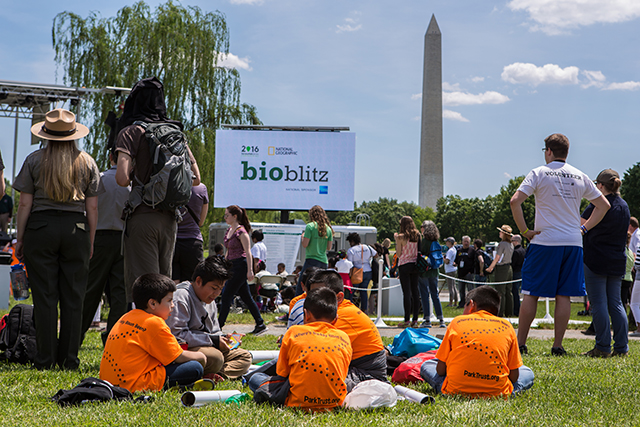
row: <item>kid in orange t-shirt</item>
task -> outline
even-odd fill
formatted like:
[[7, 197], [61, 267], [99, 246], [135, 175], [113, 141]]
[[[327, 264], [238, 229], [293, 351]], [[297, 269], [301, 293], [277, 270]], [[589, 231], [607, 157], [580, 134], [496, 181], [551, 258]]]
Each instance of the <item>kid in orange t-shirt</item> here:
[[500, 305], [500, 296], [496, 290], [488, 286], [481, 286], [466, 294], [466, 303], [463, 315], [455, 317], [448, 327], [435, 359], [425, 362], [421, 368], [421, 377], [432, 386], [437, 393], [466, 395], [472, 397], [508, 396], [533, 387], [534, 375], [530, 368], [523, 366], [515, 332], [510, 322], [497, 316]]
[[307, 287], [311, 290], [326, 287], [333, 291], [336, 295], [338, 303], [337, 319], [334, 324], [336, 328], [346, 333], [349, 337], [353, 351], [352, 359], [350, 363], [349, 372], [347, 379], [348, 390], [351, 391], [359, 382], [374, 379], [387, 382], [387, 372], [386, 355], [380, 334], [373, 321], [355, 305], [344, 298], [344, 288], [343, 282], [339, 274], [333, 271], [323, 270], [316, 273], [308, 280]]
[[[314, 411], [331, 409], [341, 405], [347, 393], [345, 379], [347, 375], [352, 352], [348, 336], [330, 323], [336, 319], [337, 303], [335, 294], [327, 289], [318, 289], [308, 293], [304, 305], [305, 321], [304, 325], [294, 325], [284, 335], [276, 368], [277, 376], [272, 377], [264, 373], [256, 373], [249, 379], [249, 386], [254, 393], [254, 399], [258, 400], [257, 395], [268, 389], [267, 393], [282, 394], [280, 389], [272, 388], [272, 384], [279, 384], [278, 388], [287, 387], [287, 379], [289, 386], [288, 392], [284, 402], [286, 406], [300, 408]], [[269, 395], [265, 400], [280, 403]]]
[[151, 273], [140, 276], [133, 284], [133, 299], [137, 308], [123, 315], [110, 332], [105, 345], [100, 367], [100, 378], [113, 384], [127, 389], [132, 392], [143, 390], [159, 390], [166, 386], [189, 385], [202, 378], [206, 358], [204, 354], [182, 349], [164, 321], [170, 316], [173, 305], [173, 293], [176, 289], [174, 282], [166, 276]]

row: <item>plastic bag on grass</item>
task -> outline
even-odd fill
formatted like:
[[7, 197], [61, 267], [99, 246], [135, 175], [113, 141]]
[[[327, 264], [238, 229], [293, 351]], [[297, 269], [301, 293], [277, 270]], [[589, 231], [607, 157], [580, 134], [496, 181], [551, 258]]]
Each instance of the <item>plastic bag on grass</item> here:
[[438, 349], [442, 341], [428, 334], [428, 329], [421, 329], [407, 328], [394, 337], [393, 343], [389, 348], [392, 355], [399, 356], [412, 357], [419, 353], [426, 352], [430, 350]]
[[343, 403], [344, 407], [352, 409], [359, 409], [385, 407], [394, 407], [397, 401], [397, 394], [393, 387], [389, 384], [378, 380], [368, 380], [358, 384], [346, 397]]

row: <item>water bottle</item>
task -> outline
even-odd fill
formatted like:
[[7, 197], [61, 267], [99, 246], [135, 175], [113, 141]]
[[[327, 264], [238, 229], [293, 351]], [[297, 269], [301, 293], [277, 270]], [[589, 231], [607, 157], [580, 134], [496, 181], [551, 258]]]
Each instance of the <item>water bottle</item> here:
[[27, 299], [30, 295], [26, 273], [25, 269], [23, 264], [16, 264], [11, 267], [11, 285], [14, 298], [16, 301], [23, 300]]

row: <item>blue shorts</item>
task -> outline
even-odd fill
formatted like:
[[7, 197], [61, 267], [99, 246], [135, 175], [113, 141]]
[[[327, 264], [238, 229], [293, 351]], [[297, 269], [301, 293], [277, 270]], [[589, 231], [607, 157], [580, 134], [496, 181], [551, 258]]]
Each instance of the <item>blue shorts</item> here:
[[553, 298], [557, 295], [568, 296], [586, 296], [583, 265], [583, 251], [581, 247], [575, 246], [546, 246], [534, 244], [529, 244], [522, 269], [522, 293], [528, 295]]

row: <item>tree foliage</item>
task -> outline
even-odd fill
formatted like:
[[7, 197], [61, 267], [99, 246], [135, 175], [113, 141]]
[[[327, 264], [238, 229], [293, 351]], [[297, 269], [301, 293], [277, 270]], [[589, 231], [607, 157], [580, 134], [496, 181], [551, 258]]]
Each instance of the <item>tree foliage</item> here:
[[[459, 242], [463, 235], [469, 235], [472, 239], [479, 238], [485, 242], [498, 240], [499, 236], [496, 228], [506, 224], [514, 228], [514, 233], [518, 232], [510, 208], [510, 199], [517, 190], [525, 176], [520, 176], [511, 179], [507, 185], [501, 187], [500, 192], [495, 196], [489, 196], [483, 200], [478, 198], [466, 199], [451, 195], [440, 199], [437, 204], [436, 222], [443, 237], [454, 236]], [[523, 211], [526, 222], [530, 227], [534, 227], [535, 209], [535, 201], [534, 197], [529, 197], [522, 204]]]
[[[183, 122], [190, 145], [199, 165], [203, 181], [212, 194], [214, 174], [215, 130], [225, 123], [261, 124], [253, 106], [240, 102], [240, 77], [238, 71], [220, 66], [223, 56], [229, 53], [229, 34], [224, 15], [219, 12], [204, 12], [198, 7], [185, 7], [170, 0], [153, 10], [142, 1], [120, 9], [114, 17], [103, 18], [93, 11], [85, 19], [70, 11], [59, 13], [54, 19], [52, 34], [56, 65], [63, 70], [63, 83], [77, 87], [100, 88], [108, 86], [131, 88], [141, 78], [156, 76], [164, 83], [168, 117]], [[78, 108], [79, 120], [89, 125], [91, 132], [85, 139], [85, 147], [103, 170], [107, 165], [106, 142], [109, 130], [103, 122], [109, 111], [118, 110], [124, 99], [124, 95], [93, 94]], [[208, 218], [213, 220], [217, 212], [212, 209]]]
[[620, 189], [622, 198], [626, 201], [629, 207], [631, 215], [637, 218], [640, 218], [640, 161], [633, 166], [626, 170], [623, 176], [622, 185]]

